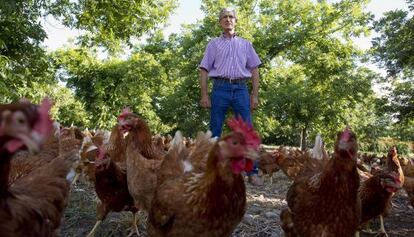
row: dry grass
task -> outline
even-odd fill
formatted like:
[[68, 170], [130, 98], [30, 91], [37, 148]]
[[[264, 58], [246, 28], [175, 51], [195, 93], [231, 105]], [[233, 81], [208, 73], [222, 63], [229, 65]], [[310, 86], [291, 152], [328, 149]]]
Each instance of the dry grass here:
[[[279, 237], [283, 236], [283, 231], [281, 230], [279, 216], [281, 210], [286, 207], [285, 195], [291, 183], [291, 181], [281, 172], [274, 174], [272, 185], [267, 181], [264, 186], [258, 187], [247, 184], [247, 210], [244, 218], [232, 235], [232, 237], [247, 237], [251, 236], [260, 237]], [[72, 190], [70, 201], [65, 213], [65, 218], [61, 230], [61, 237], [82, 237], [86, 236], [95, 224], [95, 209], [97, 200], [93, 187], [81, 182]], [[414, 236], [414, 210], [409, 204], [404, 191], [400, 191], [393, 200], [394, 206], [392, 213], [385, 220], [385, 227], [390, 237], [405, 237]], [[129, 235], [132, 217], [132, 214], [128, 212], [110, 213], [98, 229], [96, 233], [96, 237], [124, 237]], [[142, 236], [146, 236], [145, 225], [145, 215], [141, 215], [139, 228]], [[378, 220], [375, 220], [371, 226], [372, 230], [377, 230], [379, 226]], [[376, 236], [372, 234], [362, 233], [360, 237]]]

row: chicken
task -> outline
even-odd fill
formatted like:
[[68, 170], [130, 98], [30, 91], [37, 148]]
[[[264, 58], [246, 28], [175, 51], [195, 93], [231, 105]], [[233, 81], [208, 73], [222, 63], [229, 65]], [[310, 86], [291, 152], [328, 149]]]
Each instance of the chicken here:
[[412, 159], [410, 160], [408, 160], [402, 168], [403, 169], [404, 179], [403, 188], [407, 194], [412, 207], [414, 207], [414, 164]]
[[97, 147], [93, 142], [91, 138], [91, 134], [87, 134], [83, 139], [81, 147], [79, 151], [80, 155], [80, 160], [75, 170], [76, 170], [76, 176], [74, 179], [72, 184], [76, 184], [76, 183], [78, 179], [81, 174], [83, 178], [92, 183], [95, 183], [95, 164], [94, 166], [95, 159], [97, 155]]
[[119, 126], [114, 126], [111, 131], [110, 134], [109, 139], [105, 139], [107, 140], [102, 143], [104, 146], [106, 151], [114, 162], [121, 162], [125, 163], [126, 161], [126, 142], [123, 136], [123, 135], [122, 131], [117, 127]]
[[324, 236], [328, 237], [341, 236], [353, 236], [359, 225], [361, 205], [358, 195], [359, 182], [359, 177], [356, 166], [357, 152], [357, 137], [348, 127], [338, 135], [335, 144], [333, 157], [325, 164], [321, 162], [316, 164], [313, 160], [306, 162], [304, 167], [301, 171], [288, 191], [287, 196], [288, 208], [281, 213], [282, 226], [287, 236], [300, 236], [305, 237]]
[[42, 166], [48, 163], [60, 155], [64, 156], [69, 153], [79, 151], [80, 143], [80, 137], [76, 136], [75, 128], [66, 128], [60, 129], [59, 123], [55, 122], [53, 124], [53, 133], [50, 134], [43, 145], [42, 149], [39, 153], [35, 155], [25, 152], [19, 152], [11, 161], [11, 168], [9, 176], [9, 183], [12, 183], [16, 180], [28, 175], [33, 171]]
[[403, 185], [403, 187], [407, 194], [412, 207], [414, 207], [414, 177], [405, 177], [405, 181]]
[[311, 152], [311, 154], [312, 158], [320, 160], [324, 160], [326, 161], [328, 160], [328, 156], [327, 152], [325, 148], [325, 143], [324, 143], [320, 134], [318, 134], [315, 138], [315, 144]]
[[19, 150], [27, 148], [31, 153], [35, 153], [39, 151], [40, 145], [49, 135], [52, 129], [52, 122], [49, 116], [50, 103], [45, 99], [40, 106], [36, 106], [28, 102], [20, 102], [12, 104], [0, 106], [0, 157], [1, 161], [0, 166], [0, 227], [1, 233], [12, 236], [56, 236], [67, 200], [70, 186], [67, 178], [71, 178], [71, 165], [77, 157], [77, 152], [70, 152], [64, 156], [60, 156], [52, 160], [48, 163], [34, 170], [29, 174], [17, 179], [13, 182], [9, 183], [10, 160], [13, 154]]
[[279, 167], [276, 160], [276, 156], [278, 155], [277, 151], [275, 152], [267, 152], [263, 147], [260, 152], [259, 164], [258, 167], [264, 174], [269, 175], [271, 185], [273, 180], [272, 177], [273, 173], [279, 171], [280, 168]]
[[129, 134], [125, 137], [126, 149], [126, 164], [128, 188], [134, 200], [135, 206], [141, 210], [148, 211], [150, 208], [157, 182], [157, 173], [161, 165], [163, 159], [166, 153], [157, 149], [152, 143], [152, 139], [150, 130], [146, 121], [137, 115], [131, 112], [127, 109], [124, 109], [118, 119], [119, 129], [125, 134]]
[[414, 162], [412, 160], [408, 160], [410, 161], [407, 161], [405, 165], [403, 166], [402, 167], [404, 176], [414, 177]]
[[95, 190], [100, 202], [97, 206], [97, 222], [87, 237], [94, 236], [96, 230], [99, 225], [106, 217], [109, 212], [130, 211], [134, 214], [134, 229], [139, 237], [139, 234], [135, 219], [137, 210], [134, 205], [134, 201], [128, 190], [126, 172], [125, 167], [121, 168], [119, 164], [116, 163], [112, 160], [104, 149], [100, 147], [98, 152], [98, 156], [95, 160]]
[[[257, 148], [260, 144], [260, 139], [255, 130], [240, 120], [231, 119], [227, 122], [232, 132], [210, 146], [210, 138], [206, 136], [198, 137], [192, 152], [188, 153], [181, 143], [174, 141], [170, 150], [164, 160], [160, 173], [160, 178], [149, 215], [149, 236], [178, 236], [182, 237], [193, 236], [230, 236], [243, 217], [246, 209], [246, 193], [244, 181], [241, 172], [251, 170], [253, 163], [249, 158], [258, 158]], [[195, 166], [202, 165], [202, 162], [196, 162], [200, 157], [196, 158], [192, 157], [195, 153], [199, 154], [198, 148], [205, 152], [205, 147], [210, 149], [203, 159], [207, 158], [207, 165], [204, 172], [194, 172], [192, 160]], [[200, 139], [204, 140], [207, 145], [201, 145]], [[201, 171], [203, 168], [196, 169]]]
[[168, 151], [165, 143], [165, 137], [159, 134], [158, 134], [154, 136], [153, 137], [153, 144], [159, 149], [163, 150]]
[[166, 153], [164, 150], [158, 149], [152, 142], [152, 137], [150, 129], [147, 123], [141, 118], [134, 114], [127, 108], [122, 111], [123, 112], [119, 115], [118, 119], [120, 126], [122, 132], [127, 133], [125, 132], [136, 133], [132, 136], [135, 136], [136, 141], [134, 140], [135, 144], [138, 148], [141, 154], [148, 159], [162, 160]]
[[404, 183], [404, 174], [398, 158], [397, 148], [394, 146], [392, 146], [389, 151], [387, 155], [386, 164], [386, 170], [388, 171], [395, 172], [397, 173], [399, 177], [399, 182], [400, 180], [402, 186]]
[[[84, 133], [82, 144], [80, 148], [80, 161], [77, 166], [76, 169], [77, 174], [72, 184], [75, 184], [78, 179], [80, 175], [88, 181], [95, 184], [95, 168], [94, 161], [97, 156], [98, 146], [109, 146], [107, 142], [111, 139], [112, 133], [110, 136], [109, 131], [99, 130], [92, 135], [87, 129]], [[109, 149], [116, 154], [123, 153], [121, 147], [121, 150]], [[112, 136], [118, 136], [116, 134]], [[115, 144], [113, 147], [117, 147]], [[112, 140], [116, 140], [115, 138]], [[112, 156], [115, 157], [115, 155]]]
[[75, 127], [68, 127], [66, 128], [62, 128], [60, 132], [59, 141], [59, 153], [60, 155], [64, 155], [69, 152], [71, 152], [76, 149], [78, 152], [81, 147], [83, 139], [83, 136], [79, 128]]
[[378, 216], [380, 217], [381, 227], [380, 231], [383, 235], [387, 236], [384, 227], [383, 216], [387, 214], [391, 208], [391, 199], [394, 194], [401, 188], [401, 183], [400, 178], [398, 173], [390, 171], [379, 171], [373, 176], [367, 180], [362, 183], [359, 191], [359, 195], [361, 200], [362, 213], [361, 214], [361, 225], [365, 224], [370, 220]]
[[289, 152], [283, 147], [281, 147], [276, 153], [276, 162], [277, 164], [285, 175], [293, 181], [300, 171], [303, 165], [299, 160], [289, 154]]

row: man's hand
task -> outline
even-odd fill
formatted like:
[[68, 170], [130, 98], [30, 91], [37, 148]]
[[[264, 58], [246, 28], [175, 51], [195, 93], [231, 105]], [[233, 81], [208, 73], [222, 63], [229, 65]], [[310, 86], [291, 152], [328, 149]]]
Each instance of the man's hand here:
[[257, 94], [255, 97], [255, 95], [251, 95], [250, 98], [250, 108], [251, 110], [255, 110], [258, 106], [258, 98]]
[[211, 104], [210, 99], [208, 95], [204, 96], [203, 95], [200, 101], [201, 108], [202, 107], [206, 109], [211, 108]]

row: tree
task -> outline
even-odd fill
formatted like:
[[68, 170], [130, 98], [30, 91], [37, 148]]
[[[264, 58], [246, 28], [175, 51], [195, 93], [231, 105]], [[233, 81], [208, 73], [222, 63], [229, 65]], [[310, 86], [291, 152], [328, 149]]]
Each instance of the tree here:
[[73, 1], [63, 0], [56, 0], [50, 5], [49, 12], [60, 19], [63, 24], [71, 28], [79, 29], [85, 32], [80, 38], [80, 42], [85, 46], [101, 46], [107, 49], [114, 50], [119, 50], [122, 42], [131, 46], [131, 39], [136, 39], [165, 23], [171, 13], [177, 7], [177, 0], [148, 0], [144, 1], [138, 0], [129, 1], [119, 0], [102, 0], [98, 1], [84, 0]]
[[[39, 0], [28, 1], [20, 0], [3, 0], [0, 7], [0, 103], [6, 103], [15, 101], [22, 97], [27, 97], [36, 101], [41, 96], [49, 95], [62, 102], [66, 111], [60, 110], [54, 114], [65, 123], [73, 122], [77, 124], [88, 125], [89, 121], [84, 111], [81, 102], [75, 100], [70, 92], [59, 86], [57, 78], [65, 80], [67, 75], [65, 71], [55, 71], [50, 59], [40, 44], [45, 40], [46, 34], [41, 24], [41, 19], [51, 15], [60, 19], [64, 25], [81, 30], [82, 34], [79, 42], [88, 46], [102, 46], [112, 51], [118, 50], [120, 45], [129, 44], [132, 39], [136, 39], [162, 25], [167, 19], [176, 6], [176, 0], [121, 1], [97, 1]], [[101, 121], [108, 121], [107, 117], [95, 119], [94, 114], [90, 114], [92, 122]], [[81, 81], [81, 88], [87, 88], [89, 82]], [[86, 96], [77, 98], [87, 98], [83, 102], [91, 102], [90, 98]], [[70, 116], [70, 110], [79, 110], [71, 112], [79, 118]], [[143, 57], [152, 60], [148, 54]], [[72, 83], [72, 88], [76, 90], [76, 85]], [[85, 104], [87, 108], [91, 108], [91, 104]], [[60, 88], [60, 90], [52, 90], [52, 88]], [[59, 77], [54, 77], [57, 72]], [[141, 94], [142, 98], [147, 94]], [[108, 106], [102, 106], [103, 110]], [[101, 113], [105, 115], [110, 113]], [[51, 83], [52, 87], [48, 87]]]
[[[373, 100], [373, 92], [371, 88], [371, 82], [374, 76], [369, 70], [358, 67], [357, 60], [363, 54], [353, 44], [351, 37], [368, 32], [367, 24], [372, 16], [362, 11], [365, 1], [344, 1], [334, 4], [329, 4], [324, 1], [316, 3], [309, 1], [264, 1], [231, 1], [226, 3], [236, 7], [238, 17], [236, 30], [237, 34], [252, 41], [263, 62], [261, 69], [261, 89], [260, 96], [262, 106], [254, 114], [254, 124], [267, 141], [271, 141], [270, 137], [279, 131], [279, 142], [283, 138], [288, 143], [297, 144], [299, 133], [307, 129], [313, 133], [323, 130], [330, 134], [347, 121], [358, 127], [364, 126], [368, 120], [358, 121], [357, 115], [364, 114], [360, 111], [372, 111], [367, 108]], [[167, 40], [174, 45], [173, 53], [174, 57], [169, 65], [180, 69], [172, 74], [178, 84], [174, 93], [168, 96], [163, 111], [159, 114], [165, 114], [177, 124], [177, 128], [191, 134], [195, 131], [207, 129], [208, 119], [208, 111], [202, 110], [199, 106], [198, 66], [208, 41], [221, 33], [218, 23], [217, 13], [227, 4], [223, 1], [211, 1], [202, 2], [202, 8], [206, 17], [196, 24], [187, 26], [181, 34]], [[158, 42], [159, 46], [168, 44]], [[286, 126], [278, 130], [277, 126]]]
[[34, 82], [38, 82], [53, 83], [53, 77], [50, 77], [51, 72], [49, 69], [51, 67], [44, 50], [39, 46], [46, 36], [46, 34], [40, 24], [39, 19], [42, 14], [41, 11], [44, 6], [44, 1], [24, 1], [4, 0], [0, 5], [0, 75], [2, 92], [0, 96], [0, 101], [5, 102], [10, 102], [22, 96], [17, 91], [21, 88], [25, 88], [29, 86]]
[[70, 49], [65, 51], [61, 50], [57, 51], [54, 56], [56, 63], [63, 72], [59, 76], [60, 80], [65, 81], [68, 87], [74, 90], [75, 96], [84, 102], [86, 111], [91, 115], [91, 126], [102, 128], [110, 128], [115, 124], [116, 119], [120, 112], [125, 106], [129, 106], [135, 112], [143, 116], [149, 123], [155, 132], [163, 132], [170, 129], [168, 126], [162, 123], [156, 113], [157, 101], [161, 99], [168, 91], [166, 77], [163, 67], [155, 60], [153, 55], [145, 53], [134, 53], [131, 58], [125, 61], [114, 59], [103, 61], [96, 60], [94, 55], [85, 49]]
[[[381, 35], [373, 39], [372, 55], [374, 56], [374, 61], [381, 67], [387, 70], [387, 76], [384, 81], [388, 84], [387, 102], [388, 113], [391, 113], [397, 120], [397, 126], [399, 131], [404, 127], [408, 128], [414, 122], [414, 85], [413, 81], [414, 71], [414, 17], [409, 18], [409, 11], [396, 10], [384, 13], [384, 17], [374, 23], [374, 29]], [[414, 8], [414, 1], [408, 0], [407, 3], [412, 11]]]

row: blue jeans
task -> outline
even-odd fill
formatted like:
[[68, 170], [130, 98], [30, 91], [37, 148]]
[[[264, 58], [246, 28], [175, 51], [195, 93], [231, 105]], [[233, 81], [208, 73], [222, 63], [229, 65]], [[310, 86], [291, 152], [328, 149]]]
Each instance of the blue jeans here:
[[[219, 137], [221, 136], [223, 124], [229, 107], [233, 108], [234, 115], [237, 117], [241, 116], [243, 120], [252, 125], [251, 113], [250, 108], [250, 98], [248, 89], [246, 83], [234, 84], [223, 81], [219, 81], [213, 80], [213, 87], [211, 95], [211, 105], [210, 124], [210, 128], [213, 137]], [[257, 162], [255, 160], [253, 170], [246, 175], [256, 174], [258, 173]]]

